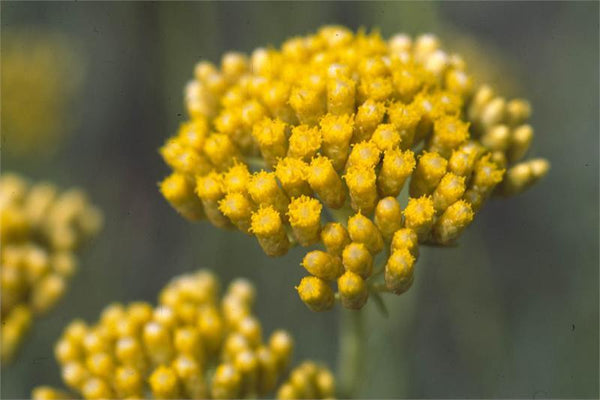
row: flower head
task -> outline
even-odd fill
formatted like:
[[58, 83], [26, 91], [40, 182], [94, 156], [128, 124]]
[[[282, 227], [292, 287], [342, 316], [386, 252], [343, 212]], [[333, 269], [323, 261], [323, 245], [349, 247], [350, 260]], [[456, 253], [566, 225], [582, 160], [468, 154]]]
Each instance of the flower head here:
[[90, 203], [84, 193], [76, 188], [59, 193], [55, 186], [45, 182], [33, 184], [16, 175], [5, 173], [0, 178], [0, 222], [2, 229], [0, 241], [1, 280], [2, 306], [1, 310], [2, 328], [1, 358], [3, 362], [11, 360], [18, 349], [21, 341], [31, 324], [33, 316], [45, 313], [54, 306], [66, 291], [69, 279], [75, 272], [77, 265], [76, 251], [100, 230], [102, 223], [102, 213]]
[[[292, 393], [293, 398], [301, 396], [300, 392], [291, 392], [284, 382], [278, 389], [277, 384], [284, 378], [292, 357], [293, 339], [286, 331], [276, 330], [264, 341], [262, 326], [253, 314], [254, 287], [244, 279], [234, 280], [228, 287], [224, 295], [220, 297], [219, 282], [213, 274], [203, 269], [197, 272], [176, 277], [160, 293], [158, 306], [154, 307], [148, 303], [137, 302], [126, 305], [115, 303], [105, 308], [96, 324], [89, 325], [80, 320], [69, 323], [55, 347], [55, 356], [61, 368], [63, 380], [74, 395], [48, 387], [39, 387], [33, 391], [33, 398], [37, 400], [68, 397], [99, 398], [145, 398], [150, 395], [154, 398], [252, 398], [273, 393]], [[288, 382], [297, 382], [300, 377], [296, 371], [303, 371], [302, 378], [311, 383], [305, 387], [294, 386], [294, 390], [310, 390], [311, 398], [328, 398], [334, 395], [334, 380], [328, 369], [307, 361], [291, 373]], [[306, 365], [312, 365], [316, 371], [308, 371]]]
[[[162, 153], [167, 163], [182, 177], [179, 191], [168, 177], [163, 185], [165, 197], [181, 215], [193, 221], [204, 217], [218, 227], [236, 227], [255, 236], [267, 255], [284, 255], [290, 246], [322, 244], [323, 250], [309, 251], [302, 264], [311, 276], [303, 278], [296, 290], [310, 309], [319, 311], [331, 308], [337, 298], [347, 308], [360, 308], [378, 285], [373, 282], [383, 271], [387, 290], [399, 294], [409, 288], [420, 244], [444, 245], [456, 240], [490, 196], [496, 194], [513, 195], [526, 189], [546, 174], [550, 164], [542, 159], [521, 162], [533, 140], [533, 128], [527, 123], [532, 107], [523, 99], [506, 100], [486, 85], [476, 87], [461, 57], [445, 52], [436, 36], [426, 34], [413, 39], [401, 33], [385, 41], [377, 33], [353, 32], [338, 26], [325, 26], [315, 34], [289, 39], [279, 48], [258, 48], [248, 57], [235, 53], [224, 54], [220, 68], [204, 61], [195, 66], [195, 79], [187, 86], [186, 101], [191, 119], [174, 138], [169, 139]], [[381, 268], [373, 268], [373, 258], [385, 249], [385, 260]], [[190, 198], [189, 182], [196, 182], [196, 192], [200, 200]], [[408, 192], [409, 201], [399, 200], [404, 189]], [[243, 173], [231, 172], [247, 166]]]

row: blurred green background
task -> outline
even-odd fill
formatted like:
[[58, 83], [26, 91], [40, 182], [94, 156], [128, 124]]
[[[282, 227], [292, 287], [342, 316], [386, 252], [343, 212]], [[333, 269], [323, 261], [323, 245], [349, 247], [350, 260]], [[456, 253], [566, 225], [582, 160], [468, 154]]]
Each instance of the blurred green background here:
[[[2, 369], [2, 398], [26, 398], [36, 384], [62, 385], [51, 347], [68, 321], [78, 316], [93, 322], [104, 306], [113, 301], [154, 300], [159, 290], [172, 276], [201, 267], [213, 268], [225, 283], [237, 276], [252, 278], [258, 289], [257, 312], [267, 333], [279, 326], [291, 330], [297, 341], [296, 359], [317, 358], [336, 366], [338, 313], [311, 314], [292, 289], [303, 274], [299, 264], [303, 251], [297, 250], [280, 259], [266, 258], [253, 238], [220, 230], [203, 223], [194, 225], [179, 217], [158, 194], [156, 182], [169, 172], [156, 150], [185, 118], [182, 90], [198, 59], [218, 61], [225, 50], [250, 51], [257, 46], [278, 45], [287, 37], [314, 31], [323, 24], [340, 23], [353, 29], [378, 27], [385, 38], [397, 32], [439, 34], [446, 48], [463, 52], [469, 64], [508, 97], [527, 97], [534, 106], [532, 124], [537, 132], [531, 155], [547, 157], [553, 165], [548, 177], [528, 192], [513, 199], [491, 201], [463, 236], [458, 247], [425, 249], [417, 265], [416, 286], [402, 297], [387, 297], [391, 317], [383, 319], [369, 302], [368, 359], [360, 397], [438, 397], [599, 398], [599, 247], [598, 203], [599, 199], [598, 2], [532, 3], [412, 3], [408, 2], [364, 3], [2, 3], [2, 49], [16, 38], [4, 33], [30, 31], [60, 33], [69, 40], [84, 70], [82, 84], [66, 110], [65, 135], [39, 152], [12, 153], [10, 140], [2, 134], [2, 171], [14, 171], [36, 180], [51, 180], [63, 187], [82, 186], [105, 213], [105, 229], [81, 255], [81, 267], [62, 303], [46, 317], [37, 321], [16, 362]], [[4, 92], [3, 103], [12, 94]]]

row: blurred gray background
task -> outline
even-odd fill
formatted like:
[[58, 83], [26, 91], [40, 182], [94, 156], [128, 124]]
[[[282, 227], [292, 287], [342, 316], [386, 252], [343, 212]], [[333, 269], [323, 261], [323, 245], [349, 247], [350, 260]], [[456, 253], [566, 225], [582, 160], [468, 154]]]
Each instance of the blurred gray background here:
[[249, 52], [257, 46], [278, 45], [287, 37], [314, 31], [323, 24], [340, 23], [352, 28], [379, 28], [385, 38], [397, 32], [439, 34], [446, 49], [462, 51], [468, 62], [508, 97], [526, 97], [533, 103], [536, 138], [530, 155], [548, 157], [553, 167], [545, 180], [518, 198], [490, 201], [454, 249], [425, 249], [417, 265], [416, 286], [402, 297], [386, 297], [391, 317], [384, 319], [369, 302], [368, 361], [361, 397], [438, 397], [598, 398], [599, 352], [599, 247], [598, 203], [599, 197], [598, 2], [422, 3], [400, 2], [375, 3], [113, 3], [2, 3], [2, 31], [37, 28], [71, 36], [85, 62], [85, 81], [68, 114], [77, 122], [52, 154], [12, 155], [10, 143], [2, 142], [2, 171], [15, 171], [31, 178], [52, 180], [63, 187], [82, 186], [105, 213], [105, 229], [81, 255], [81, 267], [61, 304], [46, 317], [37, 321], [16, 362], [2, 369], [2, 398], [25, 398], [37, 384], [62, 385], [51, 347], [65, 325], [76, 316], [93, 322], [104, 306], [114, 301], [155, 300], [159, 290], [172, 276], [202, 267], [213, 268], [225, 283], [237, 276], [252, 278], [258, 289], [257, 312], [267, 333], [279, 326], [293, 331], [297, 344], [295, 359], [318, 358], [336, 367], [338, 313], [311, 314], [298, 299], [293, 288], [301, 278], [301, 249], [277, 259], [266, 258], [253, 238], [212, 228], [206, 223], [194, 225], [179, 217], [157, 192], [157, 182], [169, 172], [156, 151], [186, 118], [182, 98], [183, 85], [191, 78], [194, 64], [201, 58], [217, 62], [228, 49]]

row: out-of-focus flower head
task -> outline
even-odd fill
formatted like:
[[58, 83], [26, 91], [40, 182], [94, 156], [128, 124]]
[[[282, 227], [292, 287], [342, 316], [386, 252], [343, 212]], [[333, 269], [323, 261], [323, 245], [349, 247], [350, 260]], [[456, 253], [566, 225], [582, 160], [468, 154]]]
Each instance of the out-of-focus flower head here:
[[62, 34], [34, 29], [8, 29], [2, 33], [1, 84], [2, 101], [1, 110], [2, 141], [3, 153], [17, 158], [31, 154], [41, 155], [51, 153], [74, 126], [77, 121], [73, 117], [73, 101], [83, 82], [84, 63], [81, 55], [72, 39]]
[[[319, 243], [323, 248], [308, 252], [301, 265], [310, 273], [296, 287], [300, 297], [312, 311], [329, 310], [338, 299], [345, 308], [360, 309], [374, 290], [401, 294], [410, 287], [420, 244], [446, 245], [455, 241], [492, 194], [519, 194], [547, 173], [549, 163], [542, 159], [523, 161], [533, 139], [533, 129], [527, 122], [531, 112], [529, 103], [521, 99], [505, 100], [486, 85], [476, 87], [461, 56], [443, 51], [437, 38], [429, 33], [413, 39], [402, 33], [384, 41], [378, 33], [352, 32], [340, 26], [324, 26], [316, 34], [288, 39], [280, 48], [257, 48], [250, 56], [230, 52], [223, 56], [220, 68], [204, 60], [196, 65], [193, 79], [185, 89], [185, 101], [190, 118], [161, 149], [161, 155], [174, 172], [159, 185], [164, 196], [183, 217], [195, 221], [206, 219], [219, 228], [236, 229], [256, 237], [266, 254], [280, 257], [293, 245], [310, 246]], [[384, 262], [381, 268], [372, 267], [379, 252]], [[384, 283], [375, 282], [383, 274]]]
[[1, 288], [1, 358], [3, 362], [10, 360], [18, 349], [21, 341], [31, 325], [33, 316], [47, 312], [64, 294], [70, 277], [75, 273], [77, 266], [76, 252], [83, 244], [98, 232], [102, 224], [102, 214], [97, 208], [91, 205], [83, 192], [78, 189], [71, 189], [60, 193], [54, 185], [45, 182], [30, 184], [17, 175], [6, 173], [0, 176], [0, 218], [1, 234], [0, 238]]
[[264, 342], [261, 323], [253, 313], [255, 290], [252, 284], [243, 279], [234, 280], [221, 298], [218, 279], [205, 269], [177, 277], [164, 288], [159, 296], [159, 305], [155, 307], [146, 302], [138, 302], [127, 305], [111, 304], [103, 312], [98, 322], [91, 326], [78, 319], [68, 325], [55, 347], [55, 355], [61, 367], [63, 380], [74, 394], [54, 389], [46, 386], [35, 389], [32, 398], [41, 400], [70, 397], [91, 399], [108, 398], [164, 398], [217, 399], [255, 398], [277, 393], [278, 398], [332, 398], [335, 393], [335, 383], [330, 370], [311, 361], [306, 361], [293, 371], [284, 382], [292, 356], [293, 340], [290, 334], [283, 330], [275, 330]]

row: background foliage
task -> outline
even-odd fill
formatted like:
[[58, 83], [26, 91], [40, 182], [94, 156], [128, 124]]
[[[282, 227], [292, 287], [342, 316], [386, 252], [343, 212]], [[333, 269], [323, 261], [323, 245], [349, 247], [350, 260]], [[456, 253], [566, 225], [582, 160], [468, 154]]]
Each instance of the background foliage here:
[[168, 173], [156, 150], [185, 118], [181, 91], [198, 59], [217, 61], [225, 50], [249, 51], [258, 46], [279, 44], [288, 36], [307, 33], [326, 23], [338, 23], [353, 27], [379, 27], [385, 37], [400, 31], [412, 33], [437, 32], [448, 49], [461, 51], [476, 74], [492, 81], [502, 94], [530, 98], [534, 108], [532, 123], [537, 133], [531, 153], [549, 158], [553, 168], [543, 182], [517, 198], [489, 203], [454, 249], [425, 249], [416, 271], [416, 287], [400, 298], [388, 298], [391, 316], [386, 320], [374, 311], [369, 323], [369, 358], [361, 394], [371, 397], [598, 397], [599, 312], [598, 163], [599, 135], [598, 109], [598, 3], [338, 3], [3, 3], [2, 33], [14, 29], [36, 29], [70, 36], [85, 65], [85, 80], [78, 97], [65, 117], [76, 122], [55, 152], [13, 155], [9, 142], [2, 140], [2, 170], [19, 172], [34, 179], [49, 179], [64, 187], [82, 185], [105, 213], [105, 230], [83, 254], [81, 268], [61, 306], [36, 324], [15, 364], [2, 369], [2, 398], [24, 398], [36, 384], [59, 384], [60, 376], [51, 349], [65, 324], [76, 316], [92, 321], [110, 301], [154, 300], [160, 288], [174, 275], [204, 266], [214, 269], [225, 282], [238, 275], [253, 279], [259, 289], [257, 312], [267, 332], [278, 326], [292, 330], [297, 338], [296, 359], [320, 358], [335, 366], [338, 313], [313, 314], [291, 291], [302, 275], [299, 249], [280, 259], [267, 259], [253, 238], [212, 228], [209, 224], [192, 225], [176, 215], [158, 193], [156, 182]]

